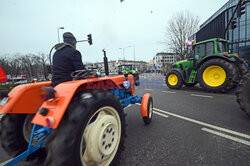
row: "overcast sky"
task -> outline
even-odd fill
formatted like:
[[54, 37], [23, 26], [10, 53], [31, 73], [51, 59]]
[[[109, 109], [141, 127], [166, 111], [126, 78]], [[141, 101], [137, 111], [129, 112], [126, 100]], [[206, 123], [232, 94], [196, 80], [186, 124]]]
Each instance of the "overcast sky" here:
[[[0, 0], [0, 55], [8, 53], [10, 54], [19, 53], [23, 54], [28, 53], [48, 53], [51, 47], [58, 42], [57, 32], [57, 28], [62, 26], [66, 28], [60, 31], [60, 37], [62, 42], [62, 33], [69, 31], [73, 33], [78, 40], [87, 39], [87, 34], [91, 33], [93, 38], [93, 45], [89, 46], [88, 43], [78, 43], [77, 48], [82, 54], [83, 62], [93, 62], [102, 61], [103, 54], [102, 49], [106, 49], [109, 60], [114, 60], [123, 59], [123, 54], [121, 49], [131, 45], [135, 45], [135, 50], [136, 60], [141, 60], [148, 61], [152, 59], [157, 52], [165, 51], [166, 47], [158, 42], [164, 41], [165, 29], [168, 21], [175, 12], [186, 10], [200, 17], [202, 23], [206, 20], [228, 1], [226, 0], [171, 0], [125, 0], [121, 4], [119, 0]], [[133, 59], [133, 47], [124, 49], [126, 59]]]

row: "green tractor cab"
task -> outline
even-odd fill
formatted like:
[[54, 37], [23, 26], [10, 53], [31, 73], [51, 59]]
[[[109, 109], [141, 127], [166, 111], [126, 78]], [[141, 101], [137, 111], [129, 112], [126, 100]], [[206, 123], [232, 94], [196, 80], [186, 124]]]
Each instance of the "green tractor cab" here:
[[135, 85], [138, 86], [140, 85], [139, 78], [139, 73], [135, 70], [134, 70], [132, 65], [126, 64], [128, 65], [119, 65], [118, 68], [118, 74], [132, 74], [134, 77], [135, 81]]
[[236, 54], [230, 54], [228, 50], [228, 44], [226, 40], [218, 38], [211, 39], [196, 43], [194, 43], [189, 51], [189, 55], [187, 59], [177, 62], [173, 64], [173, 68], [167, 73], [166, 78], [166, 83], [169, 88], [174, 89], [180, 89], [183, 84], [187, 86], [193, 86], [197, 83], [199, 83], [201, 87], [208, 91], [215, 92], [224, 92], [234, 87], [239, 81], [242, 76], [248, 72], [248, 70], [244, 63], [243, 59]]
[[118, 74], [135, 74], [138, 72], [135, 70], [133, 70], [133, 66], [128, 64], [126, 65], [119, 65], [118, 68]]

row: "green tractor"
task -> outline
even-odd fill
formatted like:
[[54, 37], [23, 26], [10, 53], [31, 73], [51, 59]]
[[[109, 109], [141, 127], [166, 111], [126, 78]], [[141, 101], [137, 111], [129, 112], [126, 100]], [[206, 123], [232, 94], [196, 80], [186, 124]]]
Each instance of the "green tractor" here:
[[133, 70], [133, 66], [130, 64], [126, 64], [128, 65], [119, 65], [118, 68], [118, 74], [135, 74], [138, 72], [135, 70]]
[[225, 92], [230, 89], [237, 85], [241, 77], [246, 74], [248, 70], [242, 58], [239, 57], [238, 54], [230, 54], [228, 50], [228, 43], [226, 40], [218, 38], [214, 38], [207, 40], [192, 44], [192, 48], [190, 52], [189, 57], [185, 60], [179, 61], [173, 64], [173, 68], [167, 73], [166, 78], [166, 83], [169, 88], [174, 89], [179, 89], [184, 85], [189, 86], [193, 86], [197, 83], [199, 83], [201, 87], [208, 91], [213, 92]]
[[132, 64], [126, 64], [122, 65], [119, 65], [118, 68], [118, 74], [132, 74], [134, 76], [135, 80], [135, 85], [138, 86], [139, 86], [140, 82], [139, 81], [139, 73], [135, 70], [133, 68]]

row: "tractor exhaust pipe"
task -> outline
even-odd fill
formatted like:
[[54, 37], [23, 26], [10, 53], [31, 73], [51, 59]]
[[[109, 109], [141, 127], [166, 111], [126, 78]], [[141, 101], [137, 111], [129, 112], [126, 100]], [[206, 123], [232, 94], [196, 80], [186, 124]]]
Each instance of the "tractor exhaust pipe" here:
[[104, 63], [105, 75], [108, 76], [109, 74], [108, 62], [108, 58], [106, 56], [106, 51], [104, 49], [102, 50], [104, 54], [104, 58], [102, 59], [104, 59]]

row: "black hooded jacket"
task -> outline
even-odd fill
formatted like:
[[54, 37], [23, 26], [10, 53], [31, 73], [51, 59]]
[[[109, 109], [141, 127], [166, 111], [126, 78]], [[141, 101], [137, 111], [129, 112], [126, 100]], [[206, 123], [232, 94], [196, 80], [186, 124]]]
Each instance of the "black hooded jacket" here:
[[52, 86], [54, 87], [59, 84], [63, 82], [70, 81], [74, 78], [71, 77], [71, 73], [77, 70], [83, 70], [84, 68], [82, 61], [81, 53], [70, 45], [65, 43], [61, 43], [63, 44], [58, 44], [55, 48], [57, 51], [54, 53], [53, 58], [52, 77]]

